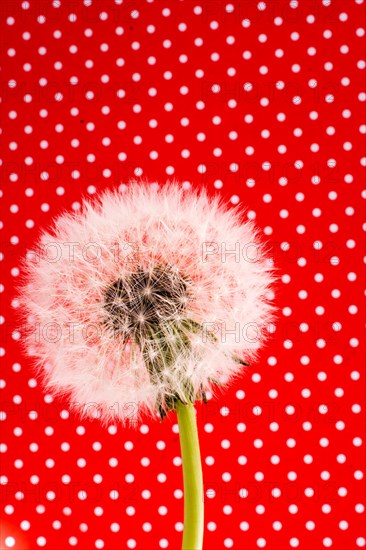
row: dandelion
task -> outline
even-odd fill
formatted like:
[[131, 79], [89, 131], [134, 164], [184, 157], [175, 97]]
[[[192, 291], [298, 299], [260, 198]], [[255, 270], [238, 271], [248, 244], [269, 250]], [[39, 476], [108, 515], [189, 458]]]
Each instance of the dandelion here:
[[43, 233], [34, 251], [27, 256], [26, 279], [22, 289], [22, 299], [28, 328], [25, 338], [27, 350], [34, 357], [38, 372], [50, 392], [68, 395], [71, 405], [83, 416], [97, 416], [106, 423], [117, 419], [124, 423], [139, 422], [145, 414], [163, 419], [172, 409], [177, 412], [182, 451], [185, 499], [183, 548], [201, 548], [203, 533], [203, 485], [194, 404], [196, 400], [206, 401], [206, 394], [226, 385], [241, 372], [246, 364], [254, 359], [266, 336], [266, 327], [274, 310], [267, 296], [273, 280], [273, 272], [258, 231], [251, 222], [245, 221], [238, 208], [227, 208], [218, 197], [210, 198], [205, 191], [184, 190], [177, 184], [156, 185], [131, 183], [120, 192], [106, 192], [93, 202], [84, 202], [79, 211], [60, 215], [49, 231]]

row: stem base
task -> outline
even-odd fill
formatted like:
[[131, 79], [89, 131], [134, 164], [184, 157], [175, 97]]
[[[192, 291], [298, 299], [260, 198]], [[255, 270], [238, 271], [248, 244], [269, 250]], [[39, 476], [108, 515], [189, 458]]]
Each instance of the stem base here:
[[184, 524], [182, 550], [202, 550], [204, 523], [204, 506], [203, 479], [200, 452], [195, 410], [194, 405], [190, 402], [187, 406], [178, 400], [176, 410], [178, 419], [182, 460], [184, 487]]

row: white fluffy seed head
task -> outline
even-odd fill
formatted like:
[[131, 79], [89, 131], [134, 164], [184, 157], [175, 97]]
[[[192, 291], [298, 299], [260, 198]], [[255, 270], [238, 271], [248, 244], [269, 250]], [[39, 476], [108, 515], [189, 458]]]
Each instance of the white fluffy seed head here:
[[174, 407], [175, 400], [192, 401], [206, 391], [227, 383], [242, 370], [244, 361], [252, 361], [268, 333], [267, 328], [273, 317], [273, 307], [268, 298], [268, 292], [274, 279], [273, 270], [258, 231], [251, 222], [245, 221], [239, 210], [225, 206], [218, 197], [210, 198], [205, 191], [185, 190], [177, 184], [167, 184], [159, 189], [156, 185], [130, 183], [121, 193], [106, 192], [93, 202], [85, 202], [78, 212], [59, 215], [50, 231], [43, 233], [35, 250], [24, 266], [27, 274], [21, 297], [28, 327], [25, 341], [28, 352], [35, 357], [39, 372], [51, 392], [70, 395], [71, 405], [85, 416], [98, 416], [103, 422], [139, 420], [142, 413], [161, 414]]

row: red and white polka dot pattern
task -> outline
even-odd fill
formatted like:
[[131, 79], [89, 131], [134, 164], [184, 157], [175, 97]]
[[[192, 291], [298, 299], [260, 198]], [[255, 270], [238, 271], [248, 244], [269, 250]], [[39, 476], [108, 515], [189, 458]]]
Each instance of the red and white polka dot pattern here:
[[336, 549], [365, 547], [364, 468], [364, 387], [362, 323], [364, 219], [365, 53], [364, 0], [279, 0], [275, 2], [161, 1], [6, 1], [2, 6], [3, 81], [2, 92], [2, 216], [3, 366], [1, 378], [2, 402], [1, 541], [3, 549], [179, 548], [183, 523], [183, 501], [180, 450], [175, 416], [132, 430], [81, 421], [64, 402], [45, 395], [34, 376], [31, 361], [24, 355], [16, 289], [22, 274], [21, 259], [40, 233], [62, 209], [79, 209], [81, 200], [106, 188], [118, 188], [131, 178], [151, 181], [180, 180], [187, 186], [203, 186], [226, 197], [234, 205], [245, 205], [248, 218], [255, 219], [268, 241], [280, 279], [275, 292], [279, 311], [277, 324], [269, 327], [271, 338], [261, 357], [229, 391], [197, 408], [205, 481], [205, 548]]

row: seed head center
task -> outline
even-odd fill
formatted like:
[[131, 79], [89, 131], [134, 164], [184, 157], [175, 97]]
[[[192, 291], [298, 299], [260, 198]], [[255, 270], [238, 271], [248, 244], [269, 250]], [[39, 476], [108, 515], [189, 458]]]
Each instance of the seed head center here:
[[123, 279], [119, 278], [108, 286], [105, 293], [104, 308], [108, 315], [108, 321], [115, 331], [124, 335], [126, 339], [135, 336], [137, 331], [145, 330], [148, 335], [151, 331], [159, 328], [166, 322], [179, 318], [186, 307], [189, 298], [186, 280], [175, 270], [168, 266], [161, 267], [159, 266], [147, 271], [140, 269]]

